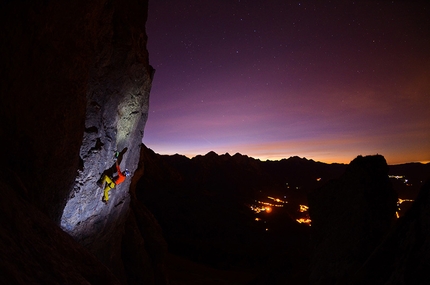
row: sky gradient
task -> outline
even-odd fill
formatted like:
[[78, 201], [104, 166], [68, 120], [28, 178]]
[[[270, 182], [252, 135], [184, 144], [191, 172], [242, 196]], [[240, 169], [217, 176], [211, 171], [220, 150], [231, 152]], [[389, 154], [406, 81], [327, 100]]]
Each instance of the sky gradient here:
[[383, 154], [389, 164], [417, 161], [430, 161], [430, 16], [430, 5], [422, 1], [379, 1], [252, 1], [238, 0], [180, 1], [150, 0], [147, 28], [150, 63], [156, 70], [150, 97], [149, 115], [143, 140], [148, 147], [161, 154], [182, 154], [190, 157], [211, 151], [234, 154], [238, 152], [263, 160], [272, 160], [298, 156], [319, 161], [348, 163], [358, 155]]

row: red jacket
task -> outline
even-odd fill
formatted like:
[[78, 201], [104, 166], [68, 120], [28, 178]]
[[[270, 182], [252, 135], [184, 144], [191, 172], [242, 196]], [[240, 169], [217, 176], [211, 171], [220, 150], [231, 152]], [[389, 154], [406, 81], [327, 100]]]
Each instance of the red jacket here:
[[119, 166], [117, 162], [116, 164], [116, 167], [118, 175], [118, 177], [114, 180], [116, 181], [114, 181], [116, 185], [118, 185], [125, 181], [126, 177], [121, 171]]

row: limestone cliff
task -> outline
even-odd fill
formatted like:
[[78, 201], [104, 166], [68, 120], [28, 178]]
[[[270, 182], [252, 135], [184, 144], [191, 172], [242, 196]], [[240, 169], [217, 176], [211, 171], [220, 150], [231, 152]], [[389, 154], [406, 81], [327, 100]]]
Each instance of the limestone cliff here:
[[111, 9], [104, 10], [104, 15], [100, 20], [106, 22], [103, 26], [106, 32], [97, 44], [93, 65], [90, 70], [88, 83], [85, 128], [80, 154], [81, 167], [78, 171], [73, 190], [70, 194], [61, 221], [61, 227], [94, 253], [110, 267], [120, 271], [121, 265], [117, 263], [121, 255], [120, 248], [122, 231], [117, 228], [123, 226], [128, 213], [130, 199], [128, 193], [130, 178], [110, 192], [110, 199], [107, 205], [102, 202], [103, 190], [96, 184], [103, 174], [114, 168], [114, 151], [121, 151], [118, 161], [122, 169], [126, 168], [133, 174], [139, 160], [140, 146], [147, 115], [148, 99], [151, 83], [152, 70], [148, 63], [145, 31], [146, 5], [130, 2], [113, 1]]
[[[41, 1], [3, 1], [0, 5], [1, 37], [0, 133], [4, 155], [2, 187], [10, 205], [2, 204], [2, 217], [23, 216], [24, 220], [14, 219], [12, 223], [1, 223], [1, 243], [12, 248], [1, 247], [2, 272], [9, 273], [8, 284], [43, 283], [47, 275], [51, 276], [50, 284], [63, 283], [75, 284], [102, 283], [108, 277], [115, 283], [136, 284], [143, 280], [150, 284], [166, 284], [162, 269], [152, 269], [152, 260], [159, 260], [163, 254], [149, 252], [142, 231], [137, 228], [143, 224], [150, 224], [152, 229], [157, 230], [156, 222], [142, 212], [130, 213], [129, 179], [111, 191], [109, 204], [102, 203], [102, 190], [96, 183], [114, 164], [114, 152], [121, 151], [119, 161], [122, 169], [128, 168], [133, 175], [138, 163], [141, 139], [148, 112], [148, 101], [153, 72], [148, 60], [145, 27], [148, 6], [146, 0]], [[85, 258], [95, 268], [94, 275], [77, 263]], [[28, 246], [22, 246], [23, 239], [10, 243], [19, 234], [29, 235]], [[133, 247], [136, 252], [146, 253], [147, 259], [129, 254]], [[137, 269], [133, 272], [123, 266], [132, 262]], [[152, 240], [163, 248], [162, 236]], [[28, 268], [35, 266], [43, 273], [36, 274]], [[14, 264], [8, 252], [19, 257]], [[77, 243], [61, 231], [56, 225], [71, 235]], [[46, 222], [51, 224], [41, 228], [37, 225]], [[26, 253], [25, 248], [35, 248]], [[57, 238], [52, 245], [46, 244]], [[72, 266], [77, 270], [66, 270]], [[39, 258], [38, 253], [46, 256]]]

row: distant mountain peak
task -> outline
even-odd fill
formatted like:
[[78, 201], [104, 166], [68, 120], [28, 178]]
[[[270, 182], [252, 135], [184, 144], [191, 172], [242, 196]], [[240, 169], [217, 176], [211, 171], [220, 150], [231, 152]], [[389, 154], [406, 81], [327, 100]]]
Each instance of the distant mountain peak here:
[[206, 155], [205, 153], [205, 157], [209, 157], [218, 156], [218, 154], [216, 152], [212, 151], [208, 152]]

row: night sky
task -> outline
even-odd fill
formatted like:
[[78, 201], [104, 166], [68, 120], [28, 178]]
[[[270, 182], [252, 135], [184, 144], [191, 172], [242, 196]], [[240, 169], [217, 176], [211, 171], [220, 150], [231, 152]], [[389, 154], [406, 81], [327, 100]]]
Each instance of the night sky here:
[[318, 161], [348, 163], [358, 155], [383, 154], [389, 164], [417, 161], [430, 161], [430, 5], [423, 1], [326, 1], [236, 0], [180, 1], [150, 0], [147, 27], [150, 64], [156, 69], [150, 100], [150, 111], [143, 142], [159, 154], [183, 154], [190, 157], [213, 150], [219, 154], [239, 152], [262, 160], [270, 160], [299, 156]]

